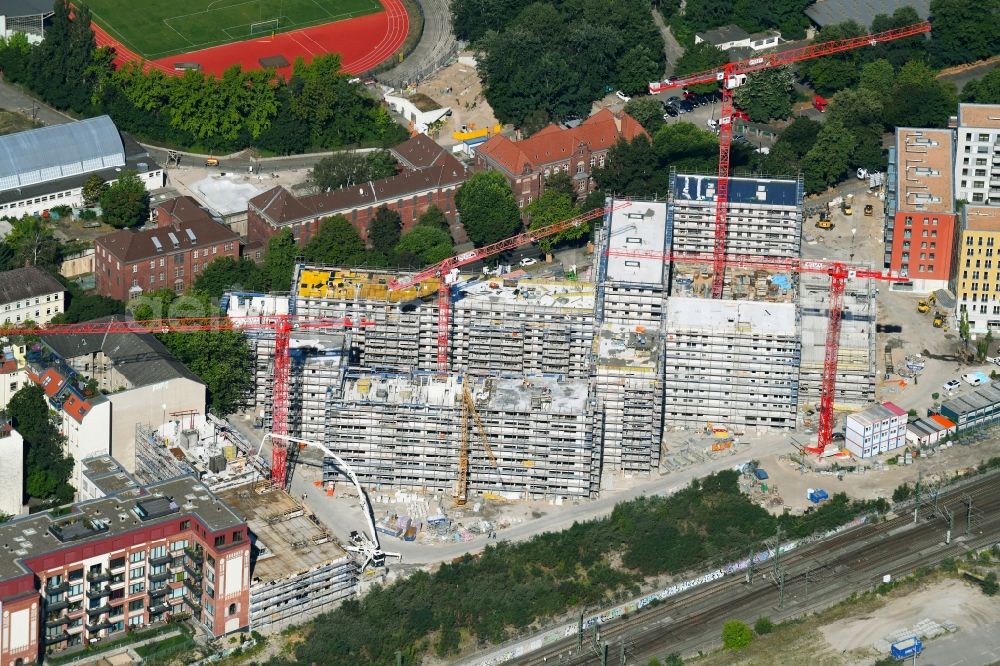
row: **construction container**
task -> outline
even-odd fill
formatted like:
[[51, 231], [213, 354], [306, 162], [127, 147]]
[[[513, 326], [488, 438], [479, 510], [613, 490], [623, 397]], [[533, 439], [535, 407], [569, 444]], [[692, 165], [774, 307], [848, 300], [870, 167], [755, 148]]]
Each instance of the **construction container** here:
[[225, 456], [220, 453], [209, 457], [208, 464], [210, 472], [215, 473], [219, 473], [225, 470], [227, 464]]
[[918, 637], [914, 636], [896, 642], [891, 645], [891, 654], [894, 659], [901, 660], [922, 652], [922, 643]]
[[757, 479], [762, 481], [770, 478], [766, 471], [759, 467], [754, 470], [754, 475]]
[[830, 498], [826, 490], [820, 489], [815, 489], [809, 488], [807, 491], [807, 499], [814, 504], [818, 504]]
[[183, 449], [187, 450], [199, 443], [199, 434], [197, 430], [190, 429], [186, 429], [181, 431], [180, 435], [178, 439], [178, 443]]
[[235, 445], [226, 445], [222, 447], [223, 454], [226, 460], [230, 462], [234, 461], [237, 456], [237, 450]]

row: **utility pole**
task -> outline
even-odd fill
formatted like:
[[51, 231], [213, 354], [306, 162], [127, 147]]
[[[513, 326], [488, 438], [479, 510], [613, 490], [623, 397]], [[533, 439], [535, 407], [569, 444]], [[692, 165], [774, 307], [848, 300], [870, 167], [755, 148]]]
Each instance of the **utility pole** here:
[[402, 652], [397, 650], [395, 653], [396, 662], [396, 666], [402, 666], [403, 664], [403, 657]]
[[619, 652], [620, 660], [620, 666], [625, 666], [626, 662], [625, 636], [623, 636], [620, 643], [620, 648]]
[[577, 632], [578, 639], [577, 644], [577, 648], [580, 649], [582, 648], [583, 638], [583, 625], [584, 611], [581, 611], [579, 615], [578, 621]]
[[781, 531], [781, 527], [779, 523], [775, 538], [773, 571], [776, 578], [779, 574], [780, 560]]
[[966, 494], [964, 501], [967, 505], [967, 517], [965, 533], [966, 536], [969, 536], [971, 532], [971, 527], [973, 515], [973, 501], [971, 495]]
[[950, 544], [951, 540], [952, 533], [954, 528], [954, 514], [946, 505], [941, 505], [941, 510], [947, 515], [948, 519], [948, 529], [946, 535], [946, 544]]
[[745, 582], [748, 586], [752, 586], [753, 577], [754, 555], [753, 549], [751, 549], [747, 570], [745, 578]]
[[922, 470], [918, 470], [918, 477], [915, 486], [915, 498], [914, 519], [913, 521], [915, 525], [918, 521], [918, 518], [920, 506], [921, 496], [921, 476]]
[[607, 660], [608, 654], [608, 644], [605, 642], [600, 644], [600, 660], [601, 666], [608, 666]]
[[783, 609], [784, 596], [784, 592], [786, 573], [786, 568], [781, 568], [777, 575], [779, 590], [778, 610]]

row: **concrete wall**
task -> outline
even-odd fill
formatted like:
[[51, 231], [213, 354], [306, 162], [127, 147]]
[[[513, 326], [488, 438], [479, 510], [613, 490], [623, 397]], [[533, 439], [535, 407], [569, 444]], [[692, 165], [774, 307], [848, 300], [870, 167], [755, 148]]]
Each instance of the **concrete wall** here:
[[80, 487], [82, 468], [81, 461], [85, 458], [98, 455], [111, 453], [110, 447], [112, 423], [112, 407], [109, 401], [103, 400], [96, 403], [84, 417], [83, 422], [78, 422], [65, 411], [60, 412], [62, 422], [61, 431], [66, 437], [64, 451], [74, 459], [74, 468], [71, 482], [74, 487]]
[[4, 464], [0, 466], [0, 512], [14, 516], [22, 512], [24, 474], [23, 463], [23, 438], [16, 430], [12, 430], [6, 437], [0, 437], [0, 460], [4, 460]]
[[70, 278], [94, 272], [94, 264], [95, 250], [91, 248], [84, 251], [82, 254], [76, 255], [63, 261], [59, 273], [65, 277]]

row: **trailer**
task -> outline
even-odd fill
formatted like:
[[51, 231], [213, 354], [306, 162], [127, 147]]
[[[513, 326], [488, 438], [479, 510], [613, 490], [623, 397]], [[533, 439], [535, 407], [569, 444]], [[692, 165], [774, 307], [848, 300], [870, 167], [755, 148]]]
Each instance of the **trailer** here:
[[913, 636], [896, 642], [891, 645], [891, 656], [895, 659], [900, 660], [922, 653], [922, 643], [917, 636]]

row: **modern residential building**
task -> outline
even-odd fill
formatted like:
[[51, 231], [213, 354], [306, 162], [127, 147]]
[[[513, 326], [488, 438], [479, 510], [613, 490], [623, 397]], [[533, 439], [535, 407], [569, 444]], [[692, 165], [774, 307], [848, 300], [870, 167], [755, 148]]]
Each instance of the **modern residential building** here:
[[889, 148], [889, 164], [886, 181], [884, 266], [911, 280], [904, 283], [893, 283], [890, 288], [925, 293], [947, 287], [952, 274], [953, 252], [957, 222], [952, 164], [954, 156], [952, 131], [944, 129], [897, 128], [894, 145]]
[[0, 304], [2, 308], [0, 323], [20, 323], [31, 321], [39, 325], [48, 324], [55, 316], [65, 311], [65, 289], [61, 283], [45, 271], [33, 266], [0, 272]]
[[25, 453], [23, 437], [13, 428], [11, 419], [4, 414], [0, 413], [0, 459], [3, 463], [0, 467], [0, 512], [9, 516], [15, 516], [28, 511], [24, 503], [24, 495], [25, 483], [23, 462]]
[[963, 312], [967, 315], [970, 335], [983, 335], [991, 330], [1000, 331], [1000, 208], [968, 205], [961, 211], [960, 234], [955, 250], [955, 272], [953, 280], [953, 290], [956, 296], [956, 320], [960, 319]]
[[62, 430], [67, 439], [67, 449], [77, 463], [73, 483], [79, 488], [83, 459], [104, 454], [113, 456], [129, 473], [135, 470], [134, 432], [138, 423], [163, 423], [179, 414], [204, 414], [206, 402], [206, 386], [150, 334], [109, 333], [101, 334], [44, 336], [41, 348], [27, 353], [27, 373], [30, 380], [43, 387], [51, 405], [60, 416]]
[[491, 169], [503, 173], [510, 183], [520, 206], [526, 206], [543, 194], [546, 178], [559, 173], [569, 174], [579, 195], [585, 195], [596, 187], [591, 175], [595, 167], [603, 167], [609, 150], [618, 140], [632, 141], [636, 136], [648, 134], [637, 121], [624, 112], [616, 115], [607, 109], [603, 109], [573, 128], [562, 128], [552, 123], [526, 139], [514, 141], [502, 135], [495, 135], [476, 148], [475, 169], [480, 170]]
[[776, 47], [779, 43], [781, 36], [778, 31], [768, 31], [750, 34], [745, 31], [737, 25], [732, 24], [695, 34], [694, 44], [707, 43], [724, 52], [733, 49], [740, 48], [758, 51]]
[[139, 230], [121, 230], [95, 240], [95, 278], [97, 292], [103, 296], [124, 301], [134, 299], [144, 293], [166, 288], [180, 293], [190, 286], [211, 261], [222, 256], [240, 257], [240, 242], [238, 234], [215, 220], [190, 197], [179, 197], [156, 207], [157, 227]]
[[164, 186], [164, 172], [141, 146], [129, 137], [120, 134], [108, 115], [78, 121], [42, 127], [0, 137], [0, 216], [18, 217], [39, 213], [60, 205], [79, 207], [83, 205], [82, 186], [87, 179], [95, 174], [110, 183], [116, 180], [124, 170], [134, 170], [149, 191]]
[[464, 236], [457, 235], [456, 222], [455, 192], [468, 176], [464, 165], [446, 150], [421, 133], [391, 150], [403, 167], [402, 172], [390, 177], [365, 183], [356, 183], [334, 190], [298, 197], [279, 185], [251, 199], [248, 210], [248, 242], [265, 242], [281, 229], [289, 228], [299, 243], [304, 244], [316, 233], [323, 218], [341, 214], [349, 220], [363, 238], [367, 237], [367, 225], [380, 207], [385, 206], [401, 215], [404, 231], [412, 229], [420, 215], [433, 205], [441, 209], [452, 226], [452, 233], [456, 240], [464, 240]]
[[774, 303], [671, 297], [668, 302], [664, 348], [665, 387], [664, 418], [667, 423], [702, 429], [709, 423], [718, 423], [739, 428], [793, 428], [796, 424], [801, 346], [797, 307], [792, 303]]
[[881, 454], [905, 446], [906, 440], [908, 416], [906, 411], [891, 402], [885, 402], [880, 405], [876, 404], [863, 411], [847, 415], [845, 429], [845, 448], [858, 458], [866, 458]]
[[[595, 406], [589, 395], [587, 382], [540, 375], [506, 378], [440, 377], [432, 373], [399, 375], [361, 373], [348, 377], [341, 395], [329, 400], [326, 445], [350, 465], [363, 484], [382, 489], [397, 488], [444, 493], [455, 493], [461, 442], [467, 436], [471, 450], [468, 469], [468, 488], [474, 492], [490, 492], [507, 496], [559, 499], [590, 497], [598, 492], [601, 466], [599, 441], [594, 438]], [[462, 406], [466, 389], [470, 393], [479, 421]], [[494, 465], [478, 431], [480, 424], [495, 461]], [[338, 475], [334, 466], [323, 477]]]
[[142, 488], [128, 488], [110, 496], [75, 504], [68, 514], [49, 512], [35, 514], [0, 525], [0, 536], [10, 550], [0, 562], [0, 600], [4, 613], [0, 660], [5, 664], [38, 662], [44, 654], [64, 652], [121, 635], [127, 630], [160, 623], [179, 613], [190, 613], [193, 624], [215, 638], [245, 628], [249, 625], [251, 544], [246, 522], [195, 478], [181, 477]]
[[956, 148], [954, 164], [955, 196], [973, 205], [1000, 206], [1000, 105], [961, 103], [955, 120]]

